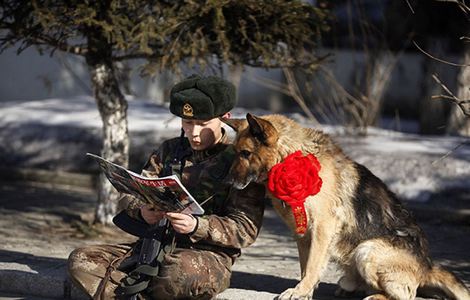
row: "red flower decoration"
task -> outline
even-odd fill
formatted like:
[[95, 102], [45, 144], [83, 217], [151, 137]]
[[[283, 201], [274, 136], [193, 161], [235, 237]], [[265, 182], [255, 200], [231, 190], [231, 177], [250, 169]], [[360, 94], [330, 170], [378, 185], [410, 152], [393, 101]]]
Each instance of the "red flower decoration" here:
[[319, 175], [321, 166], [318, 160], [314, 155], [310, 154], [303, 156], [301, 151], [296, 151], [285, 158], [283, 162], [279, 163], [272, 167], [268, 174], [268, 189], [275, 197], [284, 201], [291, 206], [296, 221], [298, 233], [304, 233], [306, 229], [306, 216], [304, 206], [304, 202], [308, 196], [317, 194], [320, 190], [322, 185], [322, 180]]

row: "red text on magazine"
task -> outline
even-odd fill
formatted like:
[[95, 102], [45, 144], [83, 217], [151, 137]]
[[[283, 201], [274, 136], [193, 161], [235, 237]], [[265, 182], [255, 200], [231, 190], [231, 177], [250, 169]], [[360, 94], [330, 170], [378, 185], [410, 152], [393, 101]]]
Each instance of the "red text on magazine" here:
[[146, 186], [161, 187], [166, 187], [173, 186], [177, 185], [177, 182], [173, 179], [164, 179], [156, 181], [157, 180], [146, 180], [138, 177], [132, 176], [135, 181], [141, 184]]

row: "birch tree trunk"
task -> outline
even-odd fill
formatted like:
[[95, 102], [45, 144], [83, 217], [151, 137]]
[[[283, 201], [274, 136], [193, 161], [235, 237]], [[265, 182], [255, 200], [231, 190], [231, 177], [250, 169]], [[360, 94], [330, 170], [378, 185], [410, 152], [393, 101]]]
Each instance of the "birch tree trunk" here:
[[[86, 59], [89, 69], [94, 94], [96, 102], [102, 121], [103, 142], [101, 154], [104, 158], [123, 166], [127, 167], [128, 163], [129, 149], [128, 124], [127, 121], [127, 103], [120, 89], [112, 59], [110, 47], [107, 43], [106, 39], [96, 31], [92, 31], [88, 37], [89, 45], [91, 50]], [[102, 173], [99, 178], [98, 187], [98, 202], [95, 212], [95, 222], [106, 224], [111, 224], [116, 211], [119, 194]]]
[[[470, 118], [463, 113], [462, 108], [455, 104], [453, 104], [451, 110], [449, 119], [447, 127], [447, 132], [453, 134], [459, 134], [465, 136], [470, 136]], [[457, 82], [457, 98], [461, 100], [470, 100], [470, 67], [461, 67], [458, 75]], [[470, 47], [466, 46], [465, 50], [462, 64], [466, 65], [470, 65]], [[470, 111], [470, 104], [468, 101], [465, 105], [466, 111]]]

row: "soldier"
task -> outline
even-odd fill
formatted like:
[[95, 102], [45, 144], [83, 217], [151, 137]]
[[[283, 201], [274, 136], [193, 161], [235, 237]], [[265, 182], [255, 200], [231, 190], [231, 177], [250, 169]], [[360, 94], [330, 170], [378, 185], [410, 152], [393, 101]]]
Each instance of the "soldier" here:
[[[199, 203], [210, 198], [203, 206], [205, 213], [202, 217], [179, 213], [166, 213], [155, 211], [148, 205], [144, 205], [136, 199], [125, 198], [120, 204], [125, 203], [125, 208], [122, 212], [137, 220], [151, 224], [157, 223], [162, 217], [166, 217], [170, 222], [176, 243], [176, 247], [165, 247], [165, 253], [162, 257], [158, 275], [152, 277], [147, 288], [139, 294], [142, 298], [157, 299], [176, 299], [185, 298], [210, 299], [230, 286], [231, 266], [240, 254], [240, 248], [247, 247], [255, 241], [260, 229], [263, 216], [265, 191], [263, 186], [253, 183], [243, 190], [236, 190], [223, 181], [228, 172], [235, 154], [219, 118], [228, 118], [236, 100], [235, 88], [230, 82], [214, 76], [204, 77], [194, 75], [173, 86], [170, 96], [170, 112], [182, 118], [182, 133], [181, 137], [168, 140], [152, 153], [142, 172], [144, 176], [166, 176], [172, 174], [180, 174], [182, 182]], [[94, 299], [106, 299], [119, 298], [119, 288], [127, 276], [122, 267], [124, 259], [136, 252], [136, 244], [107, 245], [91, 246], [75, 249], [70, 255], [68, 261], [68, 270], [73, 282]]]

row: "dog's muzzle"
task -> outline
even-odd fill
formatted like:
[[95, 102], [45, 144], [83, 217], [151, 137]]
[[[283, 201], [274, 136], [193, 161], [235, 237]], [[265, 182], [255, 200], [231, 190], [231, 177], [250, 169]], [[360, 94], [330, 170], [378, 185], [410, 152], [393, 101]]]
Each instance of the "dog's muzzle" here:
[[246, 179], [246, 181], [244, 182], [240, 182], [233, 179], [231, 183], [234, 188], [241, 190], [247, 187], [251, 182], [255, 182], [256, 181], [258, 177], [256, 175], [252, 174], [250, 174]]
[[235, 176], [232, 175], [232, 172], [229, 171], [229, 172], [224, 179], [223, 182], [226, 184], [232, 185], [235, 188], [239, 190], [241, 190], [245, 188], [252, 182], [256, 181], [258, 177], [256, 174], [249, 174], [246, 178], [246, 180], [242, 182], [235, 179]]

